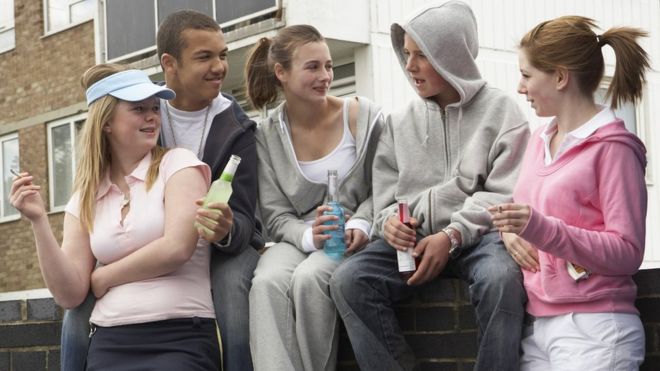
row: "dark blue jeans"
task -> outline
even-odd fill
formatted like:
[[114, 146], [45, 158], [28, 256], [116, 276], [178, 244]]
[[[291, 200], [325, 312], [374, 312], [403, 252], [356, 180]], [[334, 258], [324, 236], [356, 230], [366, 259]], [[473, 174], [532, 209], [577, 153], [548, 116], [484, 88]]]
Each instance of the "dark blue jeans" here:
[[[415, 364], [415, 358], [402, 333], [395, 315], [394, 306], [414, 293], [417, 288], [409, 286], [398, 276], [396, 251], [383, 240], [378, 240], [371, 243], [363, 250], [345, 261], [334, 273], [330, 281], [331, 293], [347, 330], [360, 370], [412, 370]], [[484, 235], [479, 244], [465, 250], [457, 260], [449, 261], [441, 277], [457, 277], [468, 282], [470, 299], [475, 308], [479, 334], [479, 352], [474, 370], [519, 370], [520, 343], [526, 296], [522, 283], [522, 275], [518, 266], [507, 253], [497, 232]], [[453, 346], [450, 344], [437, 344], [437, 346]]]
[[[221, 333], [223, 365], [224, 371], [249, 371], [253, 370], [249, 342], [249, 314], [248, 294], [251, 286], [251, 282], [260, 254], [253, 248], [249, 247], [237, 255], [227, 254], [218, 250], [213, 250], [211, 265], [211, 282], [217, 322]], [[62, 326], [61, 345], [61, 369], [68, 371], [83, 371], [87, 355], [89, 340], [89, 320], [95, 301], [91, 293], [86, 300], [78, 307], [65, 312]]]

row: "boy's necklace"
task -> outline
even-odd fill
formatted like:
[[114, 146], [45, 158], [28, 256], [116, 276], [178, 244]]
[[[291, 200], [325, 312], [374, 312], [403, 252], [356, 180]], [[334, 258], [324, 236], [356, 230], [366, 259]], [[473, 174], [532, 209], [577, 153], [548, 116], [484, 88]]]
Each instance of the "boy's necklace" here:
[[[212, 102], [207, 106], [204, 121], [204, 125], [200, 137], [200, 141], [196, 151], [197, 156], [200, 160], [203, 157], [201, 151], [203, 143], [204, 137], [205, 132], [208, 125], [208, 118]], [[165, 104], [165, 108], [171, 134], [173, 139], [174, 147], [177, 147], [176, 135], [174, 131], [173, 125], [173, 121], [170, 112], [169, 108], [169, 104], [167, 101]]]

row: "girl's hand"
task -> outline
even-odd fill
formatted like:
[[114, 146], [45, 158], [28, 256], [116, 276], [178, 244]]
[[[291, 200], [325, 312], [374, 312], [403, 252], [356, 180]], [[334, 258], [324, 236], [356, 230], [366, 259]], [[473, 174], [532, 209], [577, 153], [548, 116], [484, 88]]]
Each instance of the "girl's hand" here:
[[502, 239], [507, 250], [515, 262], [522, 268], [532, 272], [536, 272], [540, 269], [537, 249], [521, 237], [513, 233], [501, 233]]
[[332, 237], [328, 234], [323, 234], [323, 232], [338, 229], [338, 225], [324, 225], [325, 222], [332, 221], [337, 221], [339, 217], [332, 215], [324, 215], [324, 211], [332, 211], [332, 207], [326, 205], [322, 205], [316, 208], [316, 217], [314, 222], [312, 226], [312, 233], [313, 237], [314, 245], [319, 250], [323, 248], [325, 241], [330, 239]]
[[358, 251], [362, 249], [368, 242], [368, 236], [364, 232], [359, 229], [347, 229], [345, 232], [345, 243], [347, 248], [345, 252], [345, 256], [349, 256]]
[[488, 210], [491, 214], [491, 218], [494, 225], [500, 232], [508, 232], [518, 234], [523, 230], [529, 221], [530, 213], [530, 206], [521, 204], [507, 203], [489, 207]]
[[95, 297], [98, 299], [102, 298], [108, 291], [110, 288], [107, 283], [103, 274], [105, 271], [103, 265], [100, 265], [92, 272], [91, 277], [91, 282], [90, 287]]
[[39, 193], [40, 188], [41, 187], [32, 183], [33, 177], [26, 172], [20, 174], [20, 176], [15, 177], [10, 191], [9, 198], [11, 205], [15, 208], [26, 218], [31, 221], [33, 221], [41, 217], [45, 216], [46, 213], [43, 199]]

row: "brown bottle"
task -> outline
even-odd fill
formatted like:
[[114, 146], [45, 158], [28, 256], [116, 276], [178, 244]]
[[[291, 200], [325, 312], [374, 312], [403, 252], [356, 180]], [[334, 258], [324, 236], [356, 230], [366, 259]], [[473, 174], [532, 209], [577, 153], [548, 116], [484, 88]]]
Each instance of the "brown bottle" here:
[[[412, 254], [414, 248], [409, 248], [405, 251], [397, 250], [397, 257], [399, 274], [403, 280], [407, 281], [415, 272], [417, 268], [418, 259], [414, 258]], [[414, 228], [410, 222], [410, 215], [407, 201], [401, 198], [398, 202], [399, 218], [400, 222], [414, 230]]]

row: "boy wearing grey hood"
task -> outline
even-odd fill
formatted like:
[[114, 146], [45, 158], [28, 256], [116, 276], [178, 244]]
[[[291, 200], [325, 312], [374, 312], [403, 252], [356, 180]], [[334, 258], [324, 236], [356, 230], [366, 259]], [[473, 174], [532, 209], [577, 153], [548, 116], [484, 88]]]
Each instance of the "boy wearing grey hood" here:
[[[480, 345], [475, 370], [515, 370], [519, 368], [519, 346], [526, 299], [519, 267], [507, 253], [499, 236], [491, 224], [487, 207], [510, 199], [529, 134], [527, 121], [515, 101], [497, 89], [488, 86], [481, 77], [475, 61], [478, 51], [476, 20], [470, 8], [462, 2], [453, 1], [440, 5], [432, 5], [412, 15], [406, 23], [391, 25], [392, 43], [401, 65], [420, 98], [414, 100], [402, 111], [390, 115], [382, 132], [373, 164], [374, 235], [378, 238], [338, 268], [331, 279], [331, 293], [348, 332], [358, 364], [362, 370], [412, 370], [415, 365], [414, 355], [406, 342], [396, 319], [394, 305], [414, 293], [417, 287], [438, 277], [457, 277], [468, 282], [471, 301], [475, 307]], [[397, 272], [397, 251], [414, 247], [414, 255], [420, 257], [417, 271], [405, 282]], [[408, 201], [414, 230], [401, 223], [397, 215], [397, 202], [400, 198]]]

